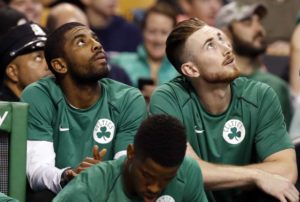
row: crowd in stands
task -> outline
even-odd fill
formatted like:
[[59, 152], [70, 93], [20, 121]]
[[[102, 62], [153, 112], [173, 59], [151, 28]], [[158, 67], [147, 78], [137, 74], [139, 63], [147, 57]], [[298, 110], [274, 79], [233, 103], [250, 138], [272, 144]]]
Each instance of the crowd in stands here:
[[[28, 119], [26, 166], [26, 202], [71, 201], [139, 201], [252, 202], [299, 201], [300, 184], [298, 178], [299, 155], [297, 149], [300, 136], [300, 2], [296, 0], [255, 1], [251, 0], [145, 0], [141, 1], [111, 0], [0, 0], [0, 102], [23, 102], [29, 104]], [[0, 201], [15, 202], [19, 200], [0, 188]], [[0, 147], [7, 148], [9, 143], [0, 141]], [[0, 114], [0, 127], [5, 117]]]

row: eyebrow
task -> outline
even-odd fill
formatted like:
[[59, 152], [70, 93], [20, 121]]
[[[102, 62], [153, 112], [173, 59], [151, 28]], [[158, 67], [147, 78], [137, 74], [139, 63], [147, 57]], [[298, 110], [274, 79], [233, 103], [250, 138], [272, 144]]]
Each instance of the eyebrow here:
[[72, 40], [73, 41], [77, 39], [78, 38], [85, 37], [85, 34], [79, 34], [75, 36], [74, 37]]
[[213, 40], [213, 37], [212, 37], [208, 39], [207, 39], [203, 45], [202, 47], [206, 46], [205, 45]]

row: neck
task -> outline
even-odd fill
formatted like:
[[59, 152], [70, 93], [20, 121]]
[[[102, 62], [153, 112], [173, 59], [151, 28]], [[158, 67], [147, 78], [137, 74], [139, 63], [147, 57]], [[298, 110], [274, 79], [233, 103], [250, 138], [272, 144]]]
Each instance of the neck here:
[[149, 57], [148, 56], [148, 61], [150, 69], [151, 74], [151, 78], [155, 81], [157, 81], [157, 78], [158, 74], [162, 61], [163, 60], [156, 60]]
[[87, 9], [86, 10], [87, 18], [88, 18], [90, 26], [96, 28], [104, 28], [108, 26], [112, 19], [112, 16], [106, 16], [101, 14], [90, 8], [89, 8]]
[[23, 88], [19, 86], [15, 83], [9, 80], [4, 80], [4, 84], [5, 84], [19, 99], [23, 90]]
[[65, 78], [67, 79], [62, 79], [59, 83], [60, 86], [69, 104], [75, 108], [84, 109], [88, 108], [95, 104], [99, 99], [101, 95], [101, 89], [100, 85], [96, 82], [92, 84], [88, 84], [84, 85], [80, 83], [80, 84], [74, 81], [74, 80], [69, 79]]
[[231, 90], [230, 83], [224, 83], [214, 84], [208, 83], [202, 80], [194, 80], [196, 81], [192, 81], [192, 84], [198, 96], [198, 98], [202, 105], [204, 106], [205, 110], [211, 114], [216, 115], [220, 114], [226, 111], [230, 104], [231, 98]]
[[262, 63], [259, 57], [253, 58], [255, 59], [244, 56], [242, 56], [235, 54], [236, 56], [236, 63], [238, 67], [240, 67], [241, 74], [245, 75], [249, 75], [253, 73], [258, 67], [262, 66]]

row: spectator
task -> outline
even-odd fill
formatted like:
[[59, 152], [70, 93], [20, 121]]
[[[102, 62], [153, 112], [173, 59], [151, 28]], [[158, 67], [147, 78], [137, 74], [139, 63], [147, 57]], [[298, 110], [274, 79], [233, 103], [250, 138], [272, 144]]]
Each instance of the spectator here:
[[112, 63], [119, 65], [124, 68], [133, 83], [134, 86], [139, 86], [146, 100], [149, 100], [153, 90], [156, 86], [166, 82], [179, 75], [169, 62], [165, 55], [165, 43], [168, 35], [176, 23], [176, 14], [164, 3], [159, 3], [147, 10], [142, 23], [142, 27], [144, 43], [139, 46], [136, 53], [121, 53], [112, 58]]
[[202, 178], [200, 170], [196, 162], [192, 159], [184, 158], [186, 146], [186, 137], [184, 128], [180, 122], [176, 119], [165, 115], [158, 115], [149, 118], [142, 123], [135, 137], [134, 145], [130, 144], [127, 149], [127, 158], [122, 158], [112, 162], [105, 162], [97, 165], [80, 175], [54, 199], [55, 202], [82, 201], [80, 202], [113, 201], [185, 201], [202, 202], [207, 201], [203, 186]]
[[266, 7], [262, 4], [257, 3], [245, 5], [240, 5], [236, 2], [232, 2], [221, 8], [216, 20], [216, 26], [225, 32], [232, 42], [234, 53], [236, 57], [236, 63], [240, 68], [241, 74], [251, 79], [263, 82], [271, 86], [276, 93], [279, 99], [285, 120], [288, 129], [293, 115], [292, 110], [291, 97], [289, 91], [288, 84], [278, 77], [263, 71], [265, 68], [261, 58], [262, 54], [264, 54], [266, 50], [265, 35], [265, 30], [261, 22], [261, 21], [267, 13]]
[[23, 1], [17, 0], [3, 0], [6, 4], [12, 8], [17, 10], [22, 13], [25, 14], [28, 19], [29, 20], [34, 22], [38, 24], [40, 24], [42, 15], [43, 7], [42, 3], [36, 0], [21, 0]]
[[71, 22], [78, 22], [85, 25], [88, 25], [88, 20], [84, 12], [76, 6], [69, 3], [60, 3], [51, 8], [50, 12], [49, 12], [47, 20], [47, 24], [46, 26], [49, 32], [51, 32], [62, 25]]
[[85, 9], [90, 25], [92, 29], [101, 40], [101, 44], [102, 43], [105, 50], [111, 52], [121, 52], [128, 51], [133, 52], [136, 50], [137, 46], [142, 40], [140, 30], [134, 25], [128, 22], [121, 17], [116, 15], [115, 12], [117, 4], [117, 0], [81, 0], [85, 7]]
[[259, 195], [241, 188], [248, 187], [256, 187], [281, 201], [299, 201], [299, 193], [294, 185], [297, 179], [297, 170], [295, 152], [293, 145], [287, 133], [278, 98], [272, 88], [263, 83], [239, 77], [240, 70], [235, 61], [230, 42], [219, 29], [209, 26], [196, 18], [180, 22], [173, 30], [166, 41], [166, 54], [173, 65], [182, 76], [160, 86], [151, 97], [150, 108], [150, 114], [169, 114], [179, 119], [186, 126], [189, 145], [186, 153], [193, 156], [198, 162], [202, 170], [205, 187], [210, 201], [255, 201], [259, 201]]
[[297, 25], [293, 33], [291, 40], [291, 45], [290, 64], [290, 69], [289, 74], [291, 90], [292, 93], [294, 106], [300, 106], [300, 26], [299, 22], [300, 16], [297, 21], [298, 24]]
[[126, 154], [127, 145], [132, 143], [137, 128], [146, 115], [145, 103], [141, 94], [135, 89], [109, 79], [102, 79], [108, 72], [105, 53], [96, 35], [87, 27], [79, 23], [72, 22], [65, 24], [53, 32], [48, 38], [45, 48], [45, 58], [50, 69], [55, 76], [46, 78], [27, 87], [22, 95], [22, 101], [30, 104], [28, 123], [27, 166], [27, 174], [31, 188], [38, 191], [47, 189], [57, 193], [75, 176], [92, 165], [104, 160], [112, 160]]
[[265, 5], [268, 10], [268, 15], [264, 18], [262, 22], [266, 30], [266, 41], [268, 46], [267, 51], [267, 55], [280, 56], [289, 56], [289, 48], [290, 44], [289, 44], [292, 33], [295, 27], [294, 23], [297, 17], [297, 14], [300, 9], [300, 0], [277, 0], [273, 1], [267, 0], [239, 0], [239, 2], [249, 4], [257, 3], [261, 3]]
[[22, 92], [25, 87], [33, 82], [34, 82], [45, 76], [49, 75], [50, 73], [44, 57], [44, 48], [46, 40], [47, 40], [45, 32], [36, 24], [32, 23], [29, 23], [14, 27], [10, 30], [1, 38], [0, 43], [0, 59], [1, 81], [0, 100], [7, 101], [19, 101]]
[[205, 22], [209, 25], [214, 25], [215, 23], [216, 16], [223, 4], [223, 0], [178, 0], [181, 8], [186, 15], [190, 17], [196, 17]]

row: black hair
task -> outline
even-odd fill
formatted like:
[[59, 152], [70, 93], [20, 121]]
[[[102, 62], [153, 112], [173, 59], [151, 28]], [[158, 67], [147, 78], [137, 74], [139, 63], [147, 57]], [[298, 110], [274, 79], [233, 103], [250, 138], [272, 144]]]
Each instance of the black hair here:
[[175, 118], [167, 115], [155, 115], [150, 117], [143, 122], [139, 128], [134, 140], [134, 146], [135, 154], [138, 158], [143, 160], [149, 158], [160, 165], [166, 167], [172, 167], [177, 166], [181, 164], [184, 158], [186, 149], [186, 138], [185, 129], [181, 122]]
[[57, 74], [54, 70], [51, 64], [51, 61], [56, 58], [64, 57], [65, 55], [64, 49], [65, 43], [65, 34], [70, 30], [76, 27], [83, 26], [85, 27], [86, 26], [82, 24], [77, 22], [70, 22], [72, 23], [67, 23], [61, 26], [52, 32], [48, 37], [45, 47], [45, 58], [48, 66], [52, 73], [56, 76], [57, 76]]

